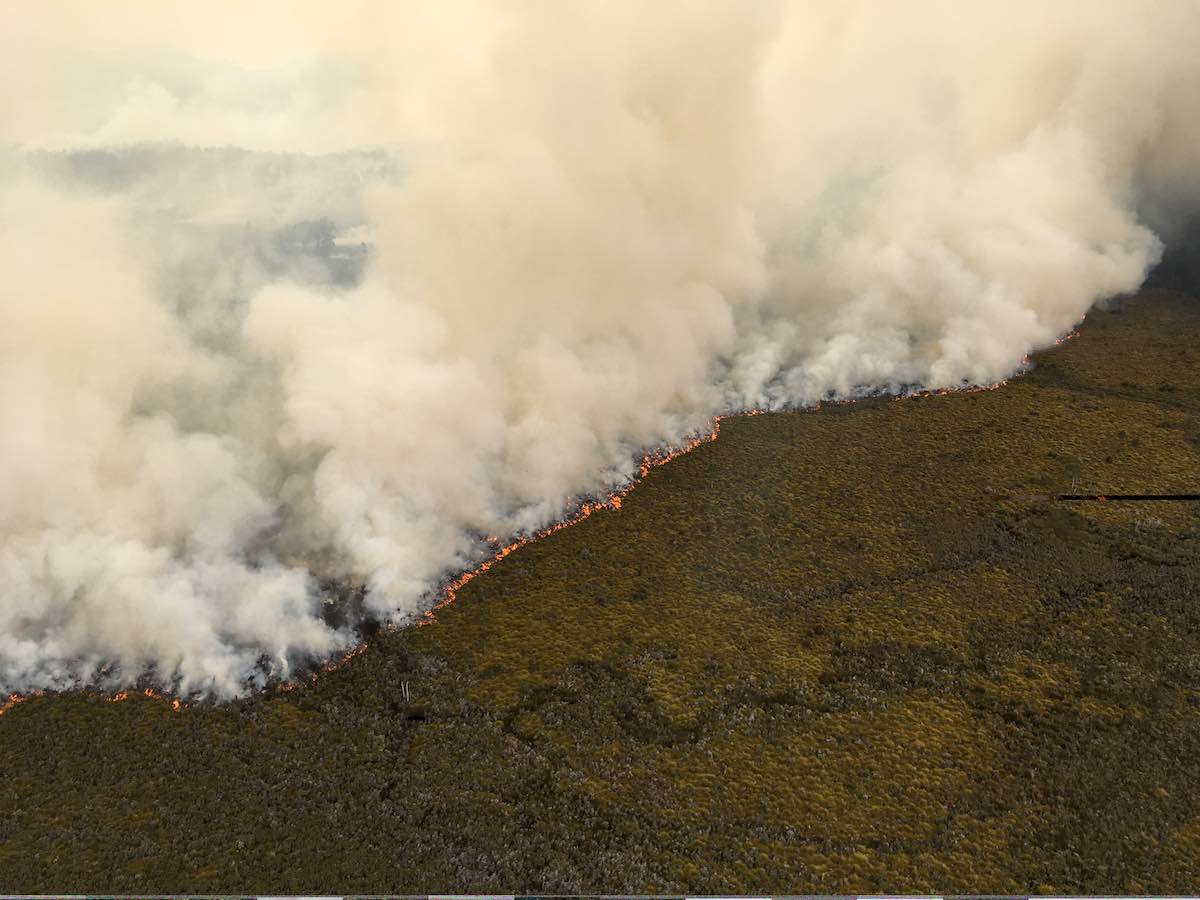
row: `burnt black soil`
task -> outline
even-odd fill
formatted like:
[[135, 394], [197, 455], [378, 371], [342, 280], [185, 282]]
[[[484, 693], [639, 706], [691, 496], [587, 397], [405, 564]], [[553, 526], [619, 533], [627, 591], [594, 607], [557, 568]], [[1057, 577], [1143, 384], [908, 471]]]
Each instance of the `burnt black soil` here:
[[1038, 357], [1033, 372], [998, 390], [917, 400], [875, 400], [816, 412], [727, 419], [718, 440], [652, 472], [622, 505], [523, 549], [467, 586], [431, 627], [373, 637], [366, 652], [308, 688], [180, 711], [141, 696], [116, 705], [83, 693], [30, 699], [0, 718], [0, 887], [5, 892], [694, 892], [1195, 892], [1200, 872], [1200, 504], [1000, 499], [1041, 494], [1200, 493], [1200, 302], [1154, 290], [1112, 311], [1092, 313], [1077, 338]]

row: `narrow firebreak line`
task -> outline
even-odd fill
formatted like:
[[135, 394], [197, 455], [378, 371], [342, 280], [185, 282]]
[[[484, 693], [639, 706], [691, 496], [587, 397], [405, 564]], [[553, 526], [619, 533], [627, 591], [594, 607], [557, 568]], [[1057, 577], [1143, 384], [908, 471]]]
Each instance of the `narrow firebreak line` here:
[[1073, 494], [1054, 494], [1055, 499], [1065, 501], [1084, 501], [1088, 500], [1109, 501], [1200, 501], [1200, 494], [1115, 494], [1095, 495]]
[[1019, 495], [1003, 495], [997, 494], [995, 499], [1003, 501], [1011, 500], [1016, 501], [1054, 501], [1077, 502], [1088, 501], [1107, 502], [1111, 501], [1128, 502], [1152, 502], [1171, 501], [1194, 502], [1200, 501], [1200, 494], [1041, 494]]

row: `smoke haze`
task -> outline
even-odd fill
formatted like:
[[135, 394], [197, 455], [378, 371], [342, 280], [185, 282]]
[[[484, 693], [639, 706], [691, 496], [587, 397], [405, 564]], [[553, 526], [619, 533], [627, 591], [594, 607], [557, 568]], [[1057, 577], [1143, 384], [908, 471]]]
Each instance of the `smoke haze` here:
[[55, 12], [5, 1], [0, 114], [0, 690], [124, 685], [141, 676], [178, 691], [229, 698], [348, 646], [355, 636], [321, 617], [323, 581], [364, 584], [369, 614], [398, 621], [420, 610], [438, 585], [484, 553], [481, 537], [530, 533], [633, 477], [642, 450], [682, 440], [727, 410], [806, 405], [830, 396], [994, 383], [1073, 326], [1095, 301], [1136, 289], [1194, 203], [1199, 146], [1200, 4], [1173, 4], [735, 3], [308, 4], [259, 1], [239, 7], [125, 2]]

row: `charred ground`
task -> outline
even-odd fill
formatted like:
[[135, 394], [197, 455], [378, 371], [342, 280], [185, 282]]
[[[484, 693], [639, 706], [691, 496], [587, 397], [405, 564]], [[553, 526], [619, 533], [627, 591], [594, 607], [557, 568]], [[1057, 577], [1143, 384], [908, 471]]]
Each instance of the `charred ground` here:
[[523, 549], [466, 586], [432, 626], [372, 638], [368, 651], [304, 689], [181, 711], [139, 696], [115, 705], [85, 694], [33, 698], [0, 718], [0, 888], [6, 891], [341, 892], [359, 891], [724, 892], [1190, 892], [1200, 880], [1200, 506], [1182, 503], [1058, 503], [996, 499], [996, 494], [1196, 492], [1200, 487], [1200, 302], [1159, 289], [1087, 320], [1078, 338], [1037, 358], [1035, 370], [1000, 390], [919, 400], [874, 400], [820, 411], [726, 420], [720, 439], [652, 472], [616, 512], [605, 512]]

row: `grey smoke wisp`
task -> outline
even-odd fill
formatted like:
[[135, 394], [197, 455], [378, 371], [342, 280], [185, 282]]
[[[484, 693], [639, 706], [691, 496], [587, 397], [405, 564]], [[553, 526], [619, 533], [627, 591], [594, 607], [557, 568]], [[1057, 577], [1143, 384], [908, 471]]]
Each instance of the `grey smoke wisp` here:
[[480, 536], [530, 533], [633, 477], [642, 450], [679, 441], [730, 409], [801, 406], [829, 396], [994, 383], [1070, 328], [1097, 300], [1137, 289], [1197, 194], [1200, 7], [1196, 4], [748, 3], [305, 4], [257, 0], [241, 9], [124, 1], [88, 11], [35, 11], [8, 1], [0, 48], [12, 70], [0, 96], [0, 690], [126, 685], [141, 677], [183, 692], [230, 698], [347, 647], [355, 636], [322, 616], [323, 581], [363, 584], [369, 615], [402, 621], [484, 550]]

